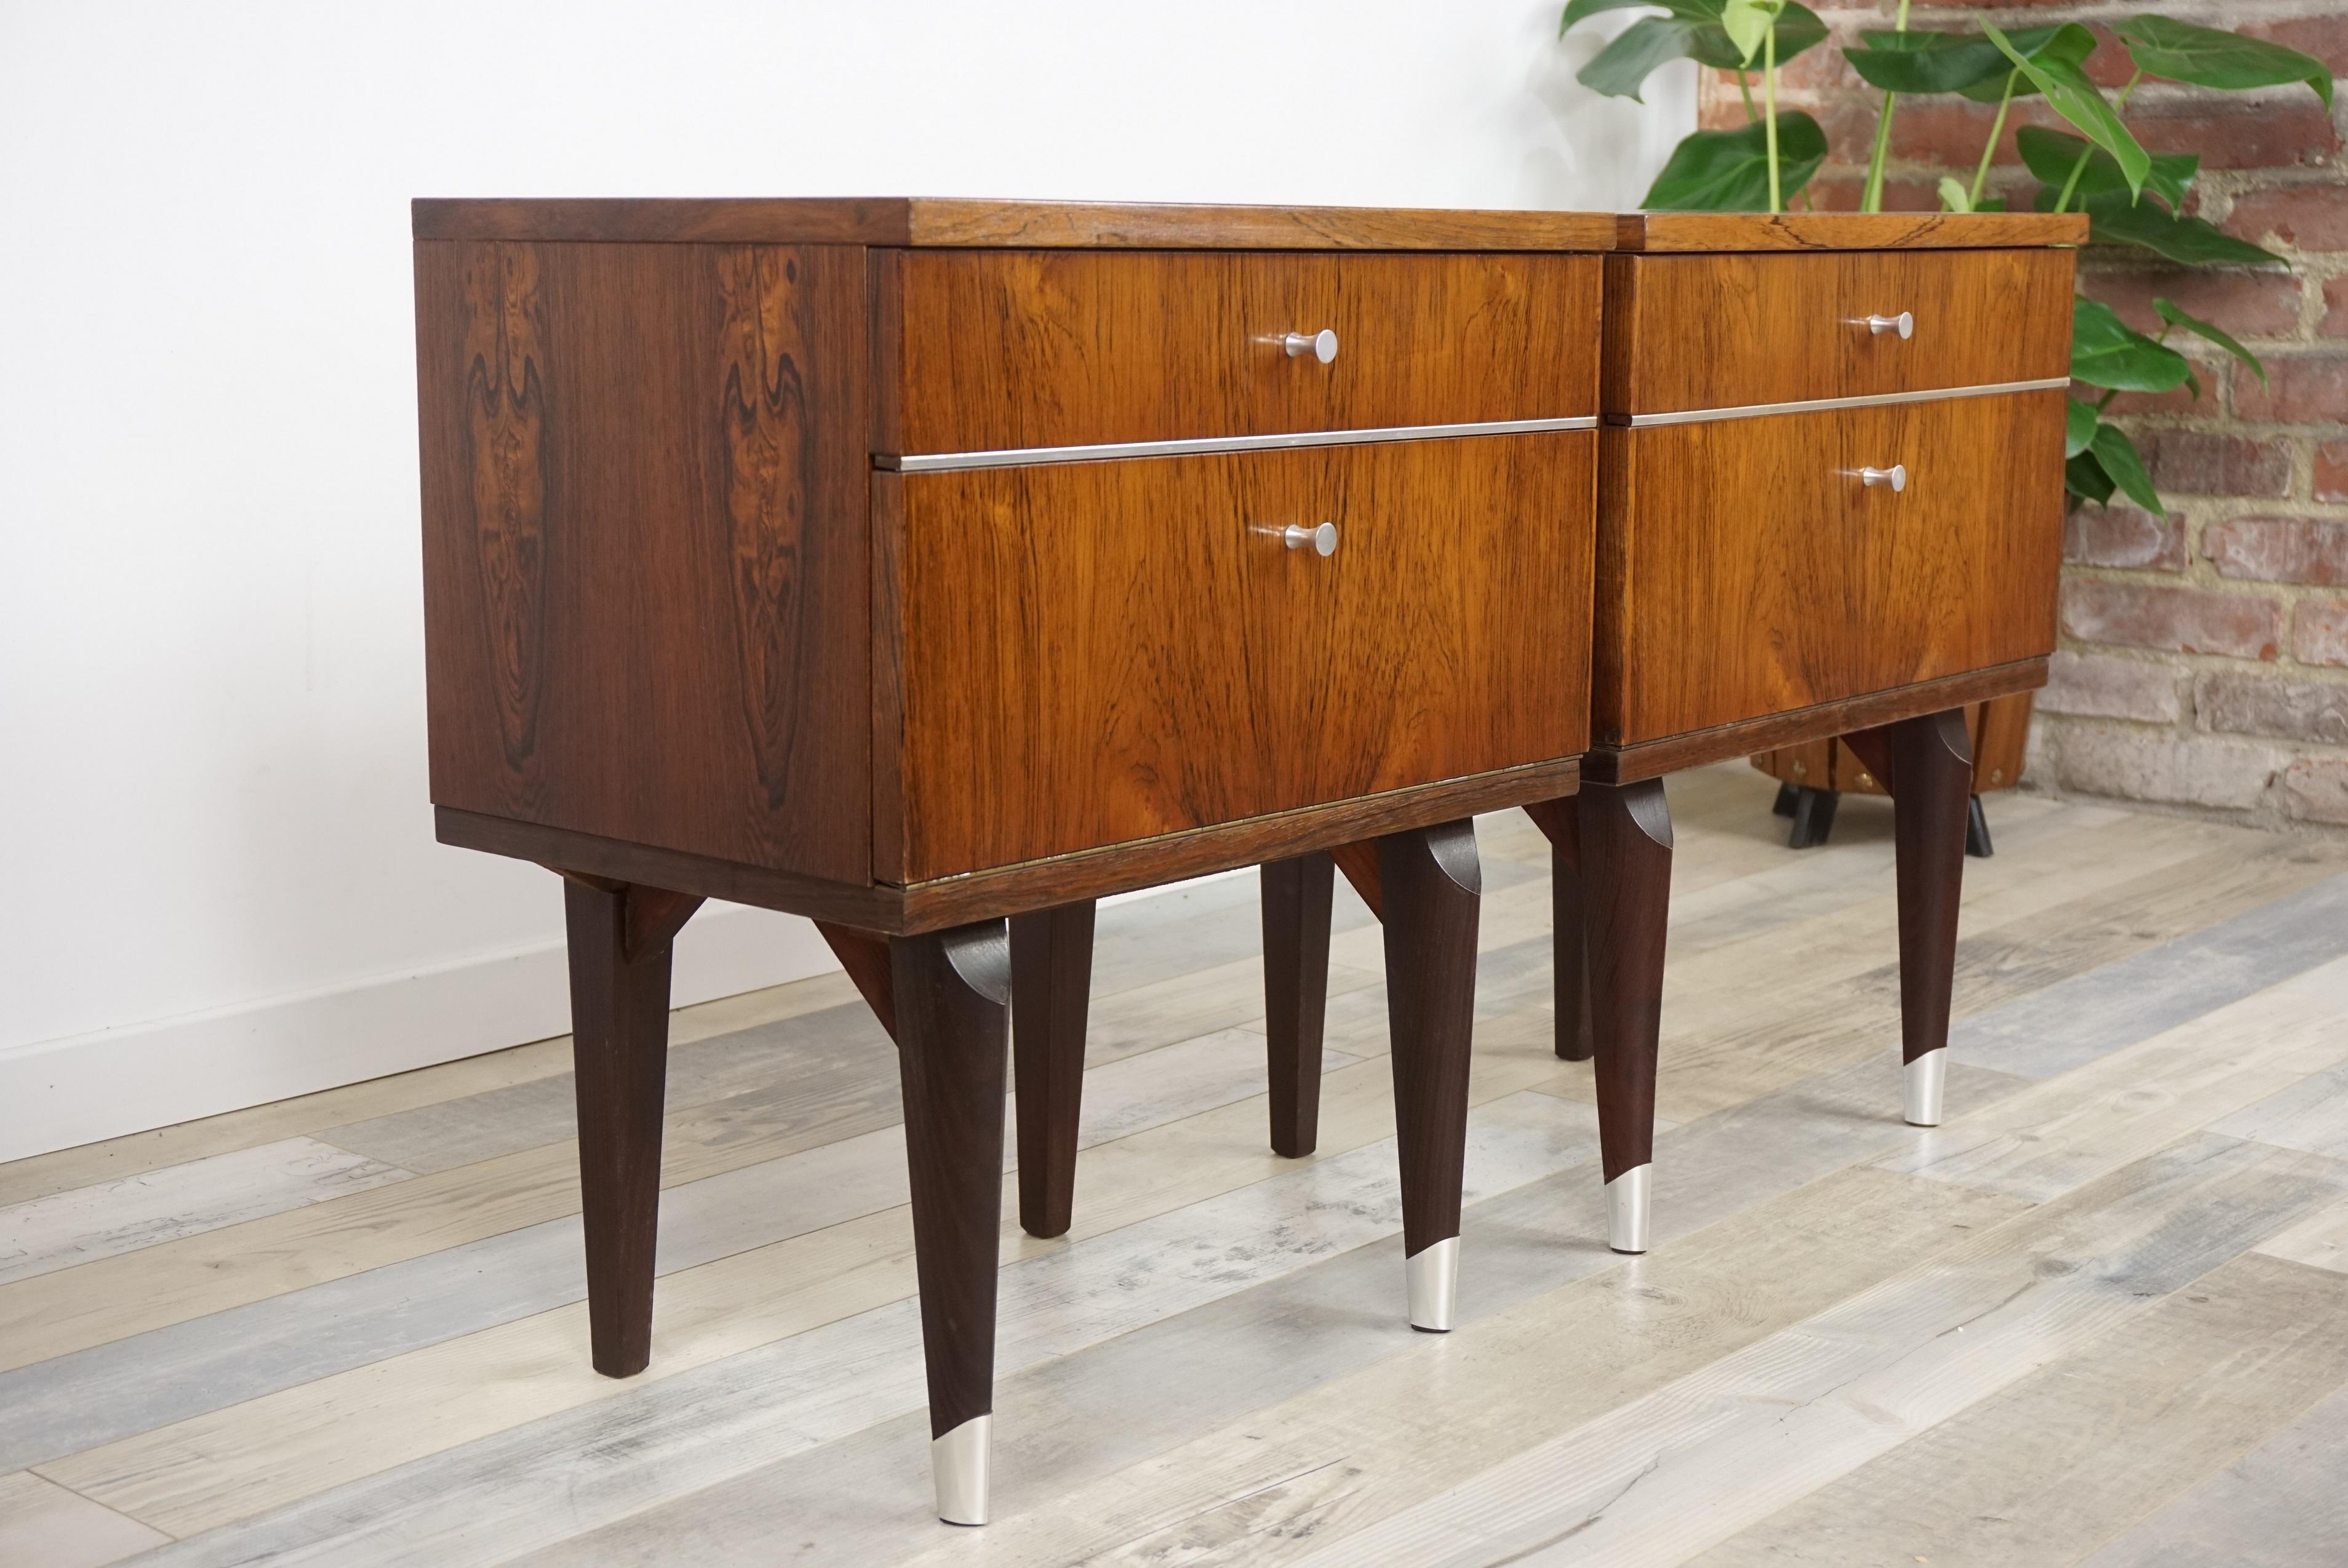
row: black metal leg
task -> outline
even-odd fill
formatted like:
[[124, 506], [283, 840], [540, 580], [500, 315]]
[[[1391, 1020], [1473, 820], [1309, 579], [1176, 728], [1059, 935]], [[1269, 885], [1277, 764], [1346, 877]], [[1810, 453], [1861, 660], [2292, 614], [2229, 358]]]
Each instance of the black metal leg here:
[[1993, 856], [1994, 851], [1981, 797], [1976, 794], [1969, 797], [1966, 839], [1966, 853], [1973, 857], [1985, 858]]
[[1825, 844], [1829, 836], [1839, 795], [1836, 791], [1798, 787], [1788, 843], [1790, 848], [1799, 850]]

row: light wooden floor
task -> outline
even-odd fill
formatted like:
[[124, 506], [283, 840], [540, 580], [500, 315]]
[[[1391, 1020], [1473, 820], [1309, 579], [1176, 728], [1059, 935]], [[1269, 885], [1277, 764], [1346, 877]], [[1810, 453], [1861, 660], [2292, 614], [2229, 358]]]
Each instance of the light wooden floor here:
[[1734, 766], [1673, 781], [1678, 844], [1651, 1253], [1630, 1261], [1606, 1252], [1589, 1069], [1552, 1058], [1545, 845], [1516, 813], [1479, 824], [1488, 886], [1458, 1331], [1429, 1337], [1405, 1327], [1378, 933], [1343, 894], [1319, 1156], [1291, 1163], [1266, 1152], [1254, 882], [1238, 878], [1103, 911], [1075, 1233], [1062, 1243], [1004, 1234], [994, 1526], [962, 1532], [933, 1522], [892, 1053], [841, 979], [828, 977], [677, 1015], [654, 1367], [623, 1384], [588, 1370], [564, 1040], [0, 1167], [0, 1563], [652, 1563], [1842, 1564], [2331, 1564], [2348, 1560], [2348, 855], [2322, 844], [2028, 797], [1993, 798], [1997, 857], [1969, 865], [1946, 1128], [1925, 1133], [1900, 1122], [1889, 808], [1847, 800], [1828, 849], [1787, 853], [1766, 779]]

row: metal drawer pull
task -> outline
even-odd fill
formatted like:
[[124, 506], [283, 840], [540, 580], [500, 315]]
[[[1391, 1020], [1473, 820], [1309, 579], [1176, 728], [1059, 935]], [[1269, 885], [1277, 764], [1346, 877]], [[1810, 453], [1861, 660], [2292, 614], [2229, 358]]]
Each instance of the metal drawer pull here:
[[1888, 469], [1864, 466], [1859, 472], [1863, 486], [1868, 487], [1888, 486], [1895, 493], [1904, 492], [1908, 477], [1905, 466], [1896, 464]]
[[1293, 359], [1309, 355], [1324, 364], [1334, 362], [1338, 351], [1338, 341], [1334, 330], [1324, 329], [1312, 334], [1287, 333], [1282, 340], [1286, 354]]
[[1871, 333], [1878, 335], [1894, 332], [1902, 340], [1911, 339], [1914, 328], [1914, 319], [1911, 313], [1904, 311], [1894, 316], [1870, 314], [1864, 319]]
[[1313, 528], [1292, 524], [1282, 530], [1282, 537], [1286, 547], [1291, 550], [1310, 548], [1322, 557], [1331, 556], [1338, 546], [1337, 528], [1333, 522], [1325, 521]]

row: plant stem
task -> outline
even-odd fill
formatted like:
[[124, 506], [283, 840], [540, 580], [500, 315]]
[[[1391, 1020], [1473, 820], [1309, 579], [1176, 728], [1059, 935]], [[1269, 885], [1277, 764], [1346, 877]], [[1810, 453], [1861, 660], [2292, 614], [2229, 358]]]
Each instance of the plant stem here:
[[1748, 125], [1757, 120], [1759, 117], [1751, 94], [1748, 73], [1741, 68], [1737, 73], [1737, 82]]
[[[2053, 211], [2059, 213], [2068, 210], [2068, 203], [2095, 151], [2091, 142], [2078, 157], [2059, 193]], [[2115, 117], [2123, 109], [2144, 74], [2139, 67], [2120, 91], [2114, 105]]]
[[[1897, 95], [1887, 89], [1884, 93], [1861, 202], [1861, 211], [1880, 212], [1892, 116]], [[1904, 34], [1908, 29], [1909, 0], [1900, 0], [1894, 30]]]
[[2009, 72], [2008, 80], [1969, 192], [1969, 210], [1978, 211], [1993, 153], [1999, 142], [2021, 73], [2018, 68]]
[[1766, 153], [1769, 190], [1769, 211], [1774, 214], [1783, 211], [1777, 121], [1776, 103], [1776, 68], [1775, 51], [1776, 24], [1772, 22], [1764, 36], [1764, 86]]

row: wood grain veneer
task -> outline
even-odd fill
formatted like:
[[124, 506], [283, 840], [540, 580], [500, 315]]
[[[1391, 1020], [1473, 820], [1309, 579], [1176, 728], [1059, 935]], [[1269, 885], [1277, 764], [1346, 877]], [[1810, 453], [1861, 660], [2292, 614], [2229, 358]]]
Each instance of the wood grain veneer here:
[[[1952, 388], [2066, 375], [2073, 251], [2041, 249], [1823, 254], [1720, 254], [1610, 257], [1606, 261], [1607, 317], [1602, 399], [1609, 416]], [[1912, 338], [1870, 332], [1864, 318], [1906, 312], [1915, 320]], [[2016, 330], [2024, 321], [2045, 323], [2044, 330]]]
[[[881, 881], [915, 883], [1578, 754], [1587, 743], [1584, 625], [1590, 596], [1590, 526], [1573, 498], [1590, 493], [1595, 432], [1575, 432], [903, 476], [900, 539], [884, 545], [901, 572], [900, 625], [880, 628], [883, 656], [901, 660], [903, 861], [879, 868]], [[1334, 521], [1340, 544], [1332, 557], [1282, 547], [1279, 528]]]
[[[1595, 415], [1601, 264], [1595, 256], [1510, 254], [1348, 255], [953, 250], [875, 251], [877, 454], [939, 453]], [[1333, 364], [1284, 353], [1282, 333], [1334, 330], [1341, 347]]]
[[1614, 249], [1633, 251], [1844, 251], [2076, 246], [2087, 242], [2089, 223], [2084, 214], [1991, 213], [1781, 213], [1640, 212], [1615, 215]]
[[[2054, 596], [2060, 546], [2062, 392], [2050, 391], [1604, 432], [1597, 631], [1593, 682], [1593, 732], [1606, 745], [1628, 746], [2046, 655], [2054, 646]], [[1860, 485], [1859, 468], [1906, 466], [1906, 491]]]
[[426, 241], [416, 247], [430, 770], [436, 804], [858, 884], [870, 879], [869, 640], [862, 252], [845, 247], [595, 245]]
[[1617, 220], [1611, 213], [1046, 201], [906, 198], [813, 198], [804, 199], [417, 199], [411, 209], [415, 238], [436, 239], [959, 247], [980, 246], [1176, 249], [1602, 251], [1612, 246]]
[[2041, 657], [1849, 699], [1625, 746], [1595, 743], [1582, 762], [1586, 779], [1622, 784], [1787, 745], [1819, 736], [1836, 736], [1921, 714], [2034, 690], [2046, 684], [2048, 661]]

